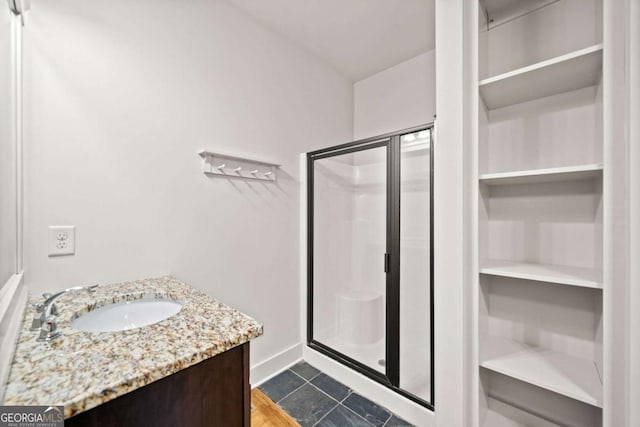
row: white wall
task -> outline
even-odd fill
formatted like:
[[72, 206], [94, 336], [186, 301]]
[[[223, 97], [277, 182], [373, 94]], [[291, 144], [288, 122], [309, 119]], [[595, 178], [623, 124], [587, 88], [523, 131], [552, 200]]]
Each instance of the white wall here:
[[[36, 292], [87, 283], [104, 283], [171, 274], [256, 318], [265, 325], [265, 335], [252, 343], [252, 366], [300, 342], [298, 265], [294, 262], [298, 255], [298, 152], [348, 141], [352, 134], [352, 84], [326, 66], [222, 1], [126, 0], [35, 0], [25, 30], [26, 259], [25, 266], [27, 284]], [[270, 159], [283, 165], [275, 184], [204, 177], [197, 150], [204, 148]], [[47, 226], [76, 224], [76, 256], [48, 259], [46, 250]]]
[[0, 288], [16, 270], [16, 212], [15, 187], [16, 183], [15, 174], [15, 161], [16, 157], [13, 135], [13, 100], [12, 61], [12, 36], [13, 28], [11, 11], [3, 4], [0, 8]]
[[354, 139], [361, 139], [425, 124], [434, 121], [435, 109], [435, 51], [432, 50], [367, 78], [354, 83]]

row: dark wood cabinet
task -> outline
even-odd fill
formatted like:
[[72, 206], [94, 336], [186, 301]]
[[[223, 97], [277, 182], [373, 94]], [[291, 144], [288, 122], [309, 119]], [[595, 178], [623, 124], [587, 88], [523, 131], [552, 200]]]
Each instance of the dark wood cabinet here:
[[249, 346], [248, 342], [223, 353], [140, 388], [65, 420], [65, 426], [116, 426], [120, 427], [133, 426], [165, 426], [250, 427]]

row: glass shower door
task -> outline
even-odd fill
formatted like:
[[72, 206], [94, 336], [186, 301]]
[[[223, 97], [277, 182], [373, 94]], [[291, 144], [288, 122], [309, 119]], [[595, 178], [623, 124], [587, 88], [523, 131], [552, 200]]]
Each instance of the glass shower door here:
[[384, 375], [385, 371], [386, 321], [385, 306], [386, 292], [385, 256], [387, 245], [387, 160], [389, 140], [336, 151], [315, 157], [313, 168], [313, 285], [313, 336], [315, 341], [352, 360]]
[[421, 127], [307, 153], [308, 272], [307, 339], [309, 347], [375, 380], [408, 398], [433, 409], [433, 224], [432, 220], [433, 204], [433, 139], [432, 126], [426, 125]]

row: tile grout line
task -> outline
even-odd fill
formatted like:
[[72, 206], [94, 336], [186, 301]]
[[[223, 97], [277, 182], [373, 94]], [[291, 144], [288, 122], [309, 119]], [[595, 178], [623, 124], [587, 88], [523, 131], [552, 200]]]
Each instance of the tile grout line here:
[[309, 382], [306, 382], [304, 383], [286, 395], [284, 396], [276, 402], [275, 403], [279, 406], [280, 406], [279, 403], [283, 400], [288, 397], [292, 394], [299, 390], [301, 388]]
[[392, 417], [393, 417], [394, 413], [389, 410], [385, 407], [384, 409], [389, 413], [389, 416], [385, 422], [382, 427], [385, 427], [389, 422]]
[[322, 416], [312, 427], [314, 427], [316, 426], [326, 417], [341, 404], [339, 403], [336, 404], [336, 405], [331, 408], [331, 409], [327, 411], [327, 413]]
[[313, 387], [319, 391], [320, 392], [324, 394], [328, 397], [334, 401], [338, 404], [342, 403], [341, 402], [331, 396], [313, 384], [311, 383], [308, 384]]
[[390, 415], [390, 417], [385, 422], [382, 427], [387, 427], [391, 418], [394, 416], [392, 415]]
[[322, 372], [319, 372], [319, 373], [315, 375], [311, 378], [308, 380], [306, 381], [310, 382], [314, 379], [318, 377], [321, 373], [322, 375]]
[[348, 389], [347, 397], [346, 395], [340, 402], [342, 404], [344, 404], [344, 402], [350, 395], [354, 393], [354, 391], [352, 389]]
[[292, 370], [291, 368], [286, 369], [290, 371], [294, 374], [302, 379], [307, 382], [309, 382], [314, 379], [322, 373], [321, 371], [319, 372], [311, 378], [307, 380], [306, 378]]
[[343, 401], [351, 394], [352, 390], [347, 387], [349, 391], [346, 397], [339, 401], [321, 389], [311, 382], [314, 379], [319, 376], [323, 372], [320, 372], [308, 380], [290, 369], [288, 369], [296, 375], [305, 381], [306, 383], [297, 388], [286, 396], [281, 399], [277, 404], [294, 393], [307, 384], [309, 385], [335, 402], [335, 405], [330, 408], [313, 426], [315, 426], [330, 413], [339, 406], [340, 406], [342, 401]]
[[[287, 371], [288, 370], [289, 371], [304, 381], [304, 383], [286, 395], [284, 396], [276, 402], [273, 402], [280, 406], [279, 403], [286, 398], [297, 391], [305, 385], [307, 384], [311, 384], [310, 381], [295, 372], [289, 368], [288, 369], [282, 372], [283, 373]], [[319, 375], [321, 373], [317, 373], [312, 379]]]
[[[338, 406], [342, 406], [357, 416], [363, 419], [364, 421], [369, 422], [368, 420], [357, 413], [347, 406], [342, 403], [353, 393], [353, 390], [347, 387], [349, 391], [346, 397], [339, 401], [328, 394], [314, 384], [309, 381], [308, 380], [308, 384], [327, 396], [331, 399], [337, 402], [337, 405], [331, 408], [318, 422], [325, 417]], [[383, 424], [382, 427], [385, 427], [386, 425], [393, 416], [393, 413], [385, 407], [380, 406], [384, 411], [388, 413], [388, 417]], [[375, 424], [369, 423], [373, 426]], [[363, 398], [364, 396], [359, 395]]]
[[[308, 383], [319, 391], [324, 394], [328, 397], [340, 404], [352, 393], [352, 390], [343, 384], [341, 382], [340, 384], [346, 387], [348, 391], [347, 396], [346, 396], [341, 400], [339, 400], [330, 395], [326, 392], [318, 387], [309, 380]], [[311, 379], [315, 379], [319, 374]], [[338, 381], [334, 380], [335, 381], [339, 383]], [[330, 378], [332, 377], [327, 376]]]
[[[309, 384], [313, 386], [320, 391], [326, 395], [340, 404], [342, 404], [353, 392], [353, 390], [340, 382], [327, 375], [327, 377], [328, 377], [332, 379], [336, 382], [345, 387], [348, 391], [346, 396], [340, 400], [339, 400], [328, 394], [328, 393], [321, 389], [310, 381], [309, 380]], [[317, 374], [313, 379], [314, 379], [321, 374]]]
[[325, 418], [328, 414], [341, 404], [341, 403], [320, 389], [310, 382], [312, 380], [321, 374], [323, 372], [320, 372], [314, 376], [309, 380], [308, 380], [290, 369], [289, 370], [297, 376], [304, 380], [305, 382], [290, 393], [280, 399], [276, 404], [282, 408], [279, 403], [299, 390], [306, 385], [309, 385], [317, 390], [321, 393], [327, 396], [327, 397], [335, 402], [335, 405], [330, 408], [313, 426], [317, 425], [321, 420]]
[[[348, 406], [342, 405], [345, 409], [351, 412], [357, 416], [373, 427], [375, 427], [375, 425], [359, 414], [354, 411], [350, 408]], [[384, 427], [384, 426], [385, 425], [381, 426]], [[386, 422], [385, 423], [386, 425]]]
[[[388, 413], [388, 417], [384, 423], [383, 423], [382, 427], [385, 427], [393, 416], [396, 414], [384, 406], [380, 405], [373, 401], [372, 401], [364, 396], [357, 394], [361, 397], [367, 400], [383, 409], [384, 411]], [[357, 415], [361, 416], [347, 406], [342, 403], [355, 391], [349, 389], [349, 392], [347, 396], [341, 402], [345, 407], [353, 412]], [[365, 419], [365, 421], [369, 421], [367, 420]], [[365, 417], [360, 416], [363, 418]]]

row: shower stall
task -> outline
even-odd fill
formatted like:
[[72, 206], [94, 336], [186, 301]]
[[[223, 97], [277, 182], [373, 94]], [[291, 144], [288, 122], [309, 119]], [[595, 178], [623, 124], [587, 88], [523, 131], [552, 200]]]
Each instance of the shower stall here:
[[309, 346], [409, 398], [429, 408], [433, 409], [433, 179], [433, 125], [419, 127], [307, 153], [308, 276], [307, 341]]

